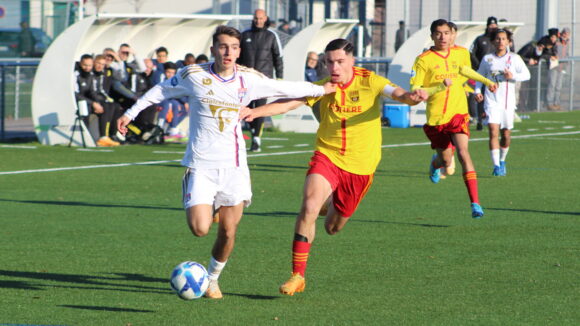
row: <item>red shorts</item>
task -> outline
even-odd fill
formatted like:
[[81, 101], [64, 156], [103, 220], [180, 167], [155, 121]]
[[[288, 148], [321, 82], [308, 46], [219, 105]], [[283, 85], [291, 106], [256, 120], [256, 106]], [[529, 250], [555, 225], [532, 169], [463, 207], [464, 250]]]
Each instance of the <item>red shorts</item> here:
[[431, 126], [426, 124], [423, 127], [425, 133], [431, 142], [432, 149], [440, 148], [441, 149], [445, 149], [453, 146], [451, 138], [451, 134], [463, 133], [468, 136], [470, 135], [469, 126], [469, 114], [456, 114], [449, 122], [444, 124], [435, 126]]
[[319, 151], [315, 151], [313, 156], [309, 164], [310, 168], [306, 175], [315, 174], [320, 174], [329, 182], [333, 191], [333, 205], [339, 214], [346, 218], [350, 217], [355, 211], [357, 207], [369, 189], [372, 183], [374, 174], [368, 175], [359, 175], [351, 173], [341, 169], [331, 162], [330, 159]]

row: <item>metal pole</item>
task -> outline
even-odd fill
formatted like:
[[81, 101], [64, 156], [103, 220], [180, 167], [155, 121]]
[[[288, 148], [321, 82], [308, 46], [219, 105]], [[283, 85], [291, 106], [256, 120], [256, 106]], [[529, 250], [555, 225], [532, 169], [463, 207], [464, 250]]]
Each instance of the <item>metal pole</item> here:
[[543, 62], [543, 60], [539, 60], [538, 64], [537, 73], [537, 92], [536, 96], [537, 102], [536, 104], [537, 108], [537, 112], [540, 112], [541, 108], [541, 66]]
[[403, 34], [403, 44], [407, 39], [407, 37], [408, 29], [410, 25], [410, 13], [409, 0], [405, 0], [404, 5], [404, 12], [405, 28]]
[[574, 60], [570, 61], [568, 69], [568, 73], [570, 77], [569, 99], [569, 111], [573, 111], [574, 101], [574, 70], [575, 72], [574, 65]]
[[1, 69], [0, 76], [1, 76], [0, 97], [0, 139], [4, 140], [5, 136], [5, 85], [6, 77], [5, 70], [5, 66], [0, 66], [0, 71]]
[[[20, 65], [17, 65], [15, 69], [16, 69], [15, 76], [15, 104], [14, 102], [15, 108], [14, 119], [17, 120], [19, 119], [19, 107], [20, 87]], [[19, 64], [19, 62], [16, 63]]]
[[[574, 107], [574, 83], [575, 69], [574, 65], [575, 61], [571, 60], [569, 70], [568, 72], [570, 76], [570, 86], [569, 107], [569, 111], [573, 111]], [[571, 47], [571, 51], [569, 52], [570, 56], [575, 57], [574, 49], [574, 45], [576, 18], [576, 0], [571, 0], [572, 4], [572, 25], [570, 38], [570, 42], [569, 46]]]
[[[80, 0], [78, 1], [79, 5], [78, 11], [79, 21], [83, 19], [84, 17], [84, 1], [82, 0]], [[68, 20], [67, 23], [68, 25]]]
[[364, 33], [364, 25], [360, 24], [359, 23], [357, 30], [357, 55], [360, 57], [364, 57], [363, 41]]

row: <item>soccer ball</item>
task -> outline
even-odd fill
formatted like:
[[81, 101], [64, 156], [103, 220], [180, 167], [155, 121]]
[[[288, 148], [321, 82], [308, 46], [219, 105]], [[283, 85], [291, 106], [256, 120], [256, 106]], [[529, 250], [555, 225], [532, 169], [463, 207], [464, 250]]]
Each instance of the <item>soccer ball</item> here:
[[170, 285], [180, 298], [187, 300], [197, 299], [203, 296], [208, 287], [209, 283], [208, 273], [204, 266], [196, 262], [187, 261], [175, 266], [171, 275]]

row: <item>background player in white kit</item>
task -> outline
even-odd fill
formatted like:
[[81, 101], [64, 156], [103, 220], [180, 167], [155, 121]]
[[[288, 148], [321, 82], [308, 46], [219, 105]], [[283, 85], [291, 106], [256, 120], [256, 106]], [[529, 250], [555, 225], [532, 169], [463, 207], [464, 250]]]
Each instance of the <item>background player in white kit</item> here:
[[199, 237], [207, 235], [212, 224], [212, 215], [213, 205], [219, 209], [220, 218], [217, 237], [214, 245], [208, 270], [210, 279], [210, 285], [205, 295], [210, 298], [218, 299], [222, 297], [218, 282], [218, 278], [233, 249], [237, 227], [241, 219], [244, 206], [249, 206], [252, 197], [249, 170], [247, 164], [245, 144], [239, 119], [240, 110], [253, 100], [268, 97], [318, 97], [335, 91], [335, 85], [330, 83], [320, 86], [305, 82], [292, 82], [272, 80], [255, 70], [234, 64], [240, 53], [240, 32], [234, 28], [220, 25], [214, 33], [211, 51], [216, 61], [201, 65], [190, 65], [177, 72], [176, 76], [156, 86], [149, 91], [118, 120], [118, 130], [125, 134], [127, 124], [137, 116], [140, 111], [165, 99], [189, 96], [190, 106], [190, 137], [182, 163], [187, 169], [183, 179], [183, 202], [189, 227], [192, 233]]
[[[530, 73], [524, 62], [519, 55], [510, 51], [509, 45], [512, 40], [512, 32], [501, 29], [495, 32], [492, 39], [496, 48], [495, 52], [484, 56], [478, 70], [480, 74], [498, 83], [497, 90], [493, 93], [486, 89], [485, 96], [481, 94], [481, 82], [476, 83], [476, 100], [480, 102], [484, 99], [484, 106], [489, 133], [489, 148], [494, 168], [492, 174], [496, 176], [505, 176], [507, 172], [505, 163], [511, 140], [511, 131], [513, 127], [516, 107], [515, 86], [515, 81], [525, 81], [530, 79]], [[501, 143], [498, 137], [501, 130]]]

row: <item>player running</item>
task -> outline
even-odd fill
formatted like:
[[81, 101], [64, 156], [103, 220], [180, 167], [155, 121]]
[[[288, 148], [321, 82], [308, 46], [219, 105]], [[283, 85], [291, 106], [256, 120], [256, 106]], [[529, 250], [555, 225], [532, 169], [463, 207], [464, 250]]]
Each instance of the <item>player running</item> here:
[[[511, 129], [513, 129], [516, 106], [515, 93], [515, 82], [520, 81], [526, 81], [530, 79], [530, 73], [520, 56], [510, 51], [509, 45], [512, 40], [512, 33], [508, 30], [499, 29], [491, 35], [495, 46], [495, 53], [485, 55], [477, 72], [489, 78], [493, 78], [498, 84], [498, 88], [495, 94], [486, 90], [484, 97], [481, 93], [481, 83], [478, 82], [476, 89], [476, 100], [480, 102], [485, 99], [484, 106], [486, 116], [485, 120], [489, 130], [489, 148], [493, 166], [492, 176], [506, 176], [506, 159], [511, 141]], [[501, 130], [501, 143], [498, 137]]]
[[216, 240], [213, 247], [208, 270], [210, 284], [205, 296], [214, 299], [223, 298], [218, 283], [218, 278], [233, 250], [237, 227], [242, 218], [243, 208], [250, 204], [252, 195], [244, 141], [239, 118], [240, 109], [256, 99], [268, 97], [288, 97], [319, 96], [335, 92], [336, 86], [330, 83], [320, 86], [305, 82], [292, 82], [271, 80], [255, 70], [234, 64], [240, 53], [240, 44], [241, 34], [234, 27], [218, 26], [214, 34], [211, 50], [216, 62], [199, 65], [190, 65], [177, 72], [176, 76], [154, 87], [141, 98], [118, 121], [119, 130], [123, 133], [127, 132], [126, 126], [145, 108], [169, 98], [189, 97], [190, 111], [190, 135], [185, 155], [181, 163], [186, 169], [183, 179], [183, 203], [189, 228], [194, 235], [200, 237], [207, 235], [212, 224], [212, 216], [213, 204], [219, 210], [220, 218]]
[[437, 87], [443, 80], [448, 87], [444, 91], [440, 91], [429, 97], [427, 104], [427, 122], [424, 126], [424, 131], [431, 142], [431, 146], [437, 153], [433, 155], [430, 166], [430, 178], [433, 183], [438, 183], [441, 175], [440, 168], [449, 166], [453, 157], [453, 144], [456, 148], [463, 171], [463, 176], [471, 203], [472, 217], [479, 218], [483, 216], [483, 211], [479, 203], [476, 172], [468, 150], [469, 126], [468, 127], [469, 118], [467, 106], [467, 101], [463, 85], [467, 78], [483, 82], [492, 93], [498, 87], [491, 81], [478, 74], [472, 69], [469, 56], [459, 47], [452, 47], [452, 31], [447, 21], [443, 19], [433, 21], [430, 28], [431, 37], [435, 45], [417, 57], [413, 67], [411, 82], [411, 89]]
[[315, 223], [327, 199], [332, 197], [326, 216], [325, 227], [327, 234], [334, 235], [344, 227], [371, 186], [376, 168], [381, 158], [381, 148], [382, 138], [380, 116], [380, 96], [388, 96], [398, 101], [414, 105], [428, 98], [427, 91], [420, 90], [410, 93], [371, 71], [354, 66], [353, 45], [344, 39], [337, 39], [330, 42], [325, 48], [325, 61], [330, 76], [316, 83], [321, 84], [330, 81], [338, 84], [337, 93], [329, 95], [280, 101], [250, 110], [246, 110], [242, 116], [247, 115], [246, 122], [256, 118], [281, 114], [305, 104], [311, 106], [320, 101], [320, 124], [318, 129], [315, 149], [305, 181], [302, 205], [296, 220], [292, 254], [292, 276], [280, 288], [281, 294], [292, 295], [305, 289], [305, 272], [310, 249], [315, 237]]

